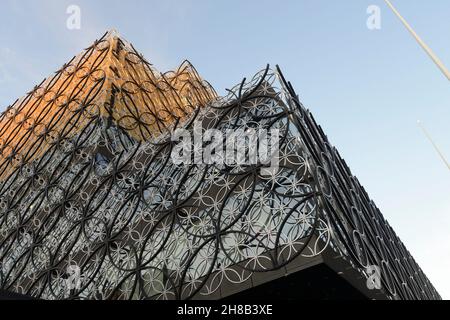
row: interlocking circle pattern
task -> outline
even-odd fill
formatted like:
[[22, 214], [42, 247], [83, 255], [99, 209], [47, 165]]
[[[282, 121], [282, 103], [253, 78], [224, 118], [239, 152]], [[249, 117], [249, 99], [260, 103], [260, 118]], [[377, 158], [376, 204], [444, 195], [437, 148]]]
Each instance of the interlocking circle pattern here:
[[[382, 286], [391, 298], [414, 299], [438, 299], [438, 294], [310, 114], [300, 103], [290, 84], [285, 81], [280, 70], [267, 68], [231, 89], [226, 97], [218, 97], [213, 88], [201, 78], [187, 61], [176, 71], [160, 74], [128, 43], [112, 33], [108, 33], [13, 105], [0, 117], [0, 288], [43, 299], [187, 299], [212, 296], [226, 284], [239, 285], [249, 280], [253, 275], [283, 268], [299, 256], [307, 259], [319, 255], [325, 250], [333, 250], [349, 261], [363, 276], [368, 265], [380, 265]], [[230, 129], [277, 129], [280, 134], [278, 169], [267, 174], [265, 164], [237, 165], [174, 164], [171, 153], [176, 145], [170, 137], [176, 128], [192, 131], [194, 122], [200, 122], [204, 129], [216, 129], [225, 132]]]

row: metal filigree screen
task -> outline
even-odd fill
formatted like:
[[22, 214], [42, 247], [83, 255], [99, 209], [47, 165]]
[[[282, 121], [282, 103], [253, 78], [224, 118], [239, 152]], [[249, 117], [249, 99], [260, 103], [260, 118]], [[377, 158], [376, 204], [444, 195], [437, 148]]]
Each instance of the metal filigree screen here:
[[[187, 61], [174, 72], [160, 74], [128, 43], [113, 33], [108, 33], [52, 76], [36, 87], [25, 97], [15, 102], [0, 118], [0, 288], [42, 299], [184, 299], [213, 296], [225, 283], [238, 284], [248, 281], [253, 275], [281, 268], [300, 256], [307, 259], [319, 255], [325, 250], [333, 250], [347, 260], [366, 277], [365, 266], [380, 265], [383, 289], [390, 298], [415, 299], [438, 299], [439, 295], [314, 120], [310, 112], [302, 106], [290, 84], [285, 81], [279, 69], [273, 70], [268, 67], [248, 81], [244, 80], [220, 98]], [[213, 128], [225, 133], [230, 129], [277, 129], [279, 141], [278, 169], [267, 174], [263, 162], [252, 165], [176, 164], [170, 155], [177, 144], [171, 136], [178, 127], [193, 132], [195, 123], [201, 123], [202, 130]]]

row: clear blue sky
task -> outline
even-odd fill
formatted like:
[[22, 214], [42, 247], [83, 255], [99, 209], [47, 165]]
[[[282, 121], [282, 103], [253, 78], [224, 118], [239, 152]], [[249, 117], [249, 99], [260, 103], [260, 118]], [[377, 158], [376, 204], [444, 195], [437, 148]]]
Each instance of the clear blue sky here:
[[[161, 72], [175, 67], [186, 57], [192, 62], [203, 77], [212, 83], [220, 93], [264, 67], [266, 63], [280, 64], [287, 78], [292, 82], [304, 104], [309, 108], [365, 187], [443, 297], [450, 299], [450, 173], [417, 126], [416, 121], [421, 119], [445, 154], [450, 159], [450, 84], [422, 51], [382, 0], [222, 1], [102, 1], [60, 0], [46, 1], [24, 0], [2, 0], [0, 14], [0, 104], [3, 109], [53, 72], [110, 28], [115, 28], [152, 62]], [[450, 0], [391, 0], [398, 9], [450, 69]], [[81, 7], [81, 30], [68, 30], [66, 9], [71, 3]], [[366, 27], [368, 5], [381, 6], [381, 30], [371, 31]]]

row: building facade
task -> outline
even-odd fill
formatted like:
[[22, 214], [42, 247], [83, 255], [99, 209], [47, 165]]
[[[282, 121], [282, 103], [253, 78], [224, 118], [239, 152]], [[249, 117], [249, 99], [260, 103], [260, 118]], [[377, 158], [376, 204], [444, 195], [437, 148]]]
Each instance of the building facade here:
[[[161, 74], [128, 43], [113, 32], [108, 33], [7, 109], [0, 118], [0, 287], [5, 292], [41, 299], [221, 299], [254, 296], [264, 288], [273, 292], [289, 292], [288, 284], [295, 283], [303, 292], [289, 293], [289, 298], [306, 297], [320, 286], [322, 290], [309, 297], [337, 298], [341, 289], [349, 285], [348, 297], [376, 299], [441, 299], [437, 292], [312, 116], [300, 102], [290, 83], [285, 80], [280, 69], [267, 67], [249, 80], [245, 79], [220, 98], [189, 62], [185, 62], [175, 71]], [[277, 154], [268, 161], [195, 161], [199, 150], [211, 149], [212, 141], [202, 141], [197, 149], [173, 138], [179, 130], [194, 136], [212, 129], [224, 139], [232, 132], [265, 132], [277, 145]], [[250, 156], [251, 144], [230, 147], [238, 154]], [[330, 279], [336, 282], [319, 281], [315, 289], [306, 285], [311, 278]], [[184, 161], [177, 162], [173, 155], [184, 150]], [[329, 290], [336, 290], [336, 296], [328, 295]]]

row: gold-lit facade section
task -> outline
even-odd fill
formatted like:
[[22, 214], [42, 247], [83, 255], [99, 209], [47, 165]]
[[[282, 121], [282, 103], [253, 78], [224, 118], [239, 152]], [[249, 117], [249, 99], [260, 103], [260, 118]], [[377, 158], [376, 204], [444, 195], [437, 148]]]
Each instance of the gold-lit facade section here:
[[131, 44], [120, 38], [115, 32], [111, 31], [66, 64], [51, 77], [47, 78], [24, 97], [17, 101], [0, 116], [0, 165], [1, 179], [9, 176], [13, 169], [32, 160], [41, 158], [52, 146], [58, 145], [79, 134], [91, 124], [101, 121], [121, 128], [132, 138], [139, 141], [146, 141], [156, 137], [173, 125], [177, 119], [182, 119], [196, 109], [215, 99], [217, 95], [212, 87], [200, 77], [193, 66], [188, 62], [183, 62], [177, 70], [161, 74], [136, 51]]
[[110, 62], [107, 77], [109, 91], [106, 98], [103, 113], [107, 116], [112, 116], [119, 126], [126, 129], [135, 139], [146, 140], [158, 133], [164, 132], [176, 119], [182, 119], [192, 112], [196, 106], [202, 106], [217, 97], [213, 88], [199, 76], [194, 67], [187, 61], [183, 62], [178, 69], [162, 74], [157, 71], [136, 52], [132, 46], [116, 36], [112, 36], [110, 41], [111, 48], [108, 58]]

